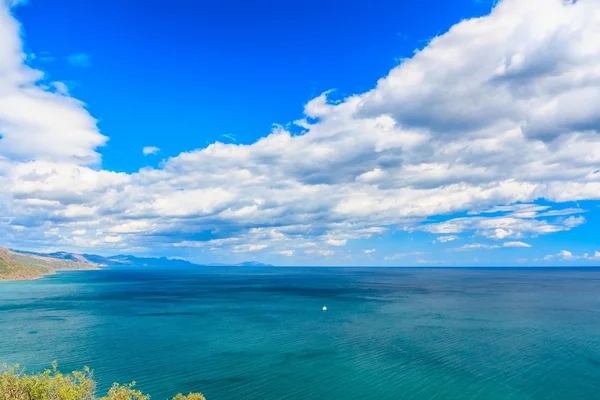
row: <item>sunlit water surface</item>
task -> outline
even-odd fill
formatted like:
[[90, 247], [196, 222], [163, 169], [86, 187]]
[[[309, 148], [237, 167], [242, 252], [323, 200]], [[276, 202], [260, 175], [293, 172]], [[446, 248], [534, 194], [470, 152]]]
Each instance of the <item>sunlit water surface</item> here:
[[56, 359], [63, 371], [91, 366], [103, 391], [114, 381], [133, 382], [155, 399], [165, 399], [179, 392], [202, 391], [209, 400], [255, 399], [266, 400], [297, 399], [331, 400], [438, 399], [591, 399], [600, 397], [600, 270], [487, 270], [459, 269], [209, 268], [181, 270], [155, 269], [111, 269], [98, 271], [61, 273], [37, 281], [0, 283], [0, 362], [19, 363], [31, 371], [40, 370]]

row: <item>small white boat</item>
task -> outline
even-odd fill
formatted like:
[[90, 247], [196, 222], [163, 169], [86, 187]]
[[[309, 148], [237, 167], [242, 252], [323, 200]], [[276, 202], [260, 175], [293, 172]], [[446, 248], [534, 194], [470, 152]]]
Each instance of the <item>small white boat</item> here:
[[327, 307], [325, 306], [323, 306], [322, 311], [327, 311]]

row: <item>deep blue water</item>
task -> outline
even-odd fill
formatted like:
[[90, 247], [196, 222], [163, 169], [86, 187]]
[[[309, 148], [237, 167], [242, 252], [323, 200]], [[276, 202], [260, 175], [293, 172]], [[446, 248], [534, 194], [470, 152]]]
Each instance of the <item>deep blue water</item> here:
[[92, 366], [102, 391], [114, 381], [125, 382], [133, 381], [155, 399], [165, 399], [179, 392], [202, 391], [209, 400], [255, 399], [266, 400], [297, 399], [383, 400], [388, 399], [589, 399], [600, 397], [600, 270], [537, 270], [266, 268], [260, 269], [212, 268], [180, 270], [110, 270], [60, 273], [37, 281], [0, 283], [0, 362], [17, 363], [36, 371], [56, 360], [63, 371]]

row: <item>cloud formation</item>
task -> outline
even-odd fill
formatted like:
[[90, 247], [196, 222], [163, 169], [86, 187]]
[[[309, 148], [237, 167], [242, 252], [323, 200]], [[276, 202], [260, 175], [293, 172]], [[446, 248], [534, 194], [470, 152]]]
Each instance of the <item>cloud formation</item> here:
[[564, 208], [549, 210], [551, 206], [543, 206], [532, 204], [525, 204], [521, 203], [507, 206], [494, 207], [481, 211], [470, 211], [468, 216], [450, 219], [442, 222], [422, 225], [419, 229], [436, 234], [456, 234], [469, 231], [473, 231], [476, 235], [494, 240], [501, 240], [511, 238], [531, 237], [570, 230], [585, 223], [585, 219], [582, 214], [585, 210], [573, 208]]
[[[171, 247], [240, 253], [261, 252], [330, 256], [348, 243], [394, 230], [423, 231], [440, 236], [438, 242], [451, 241], [464, 231], [493, 240], [514, 239], [506, 247], [517, 247], [517, 239], [571, 230], [585, 223], [582, 210], [555, 205], [560, 202], [600, 199], [600, 57], [595, 44], [600, 38], [600, 9], [596, 2], [551, 0], [503, 0], [488, 16], [462, 21], [395, 68], [370, 91], [333, 102], [328, 92], [306, 103], [303, 117], [294, 123], [304, 130], [301, 135], [281, 126], [252, 144], [218, 143], [166, 159], [158, 168], [143, 168], [132, 175], [103, 170], [97, 149], [108, 141], [82, 103], [45, 80], [44, 73], [26, 65], [19, 25], [3, 2], [0, 8], [0, 205], [3, 242], [11, 244], [32, 243], [39, 247], [52, 245], [87, 250], [94, 248], [158, 249]], [[465, 213], [464, 217], [428, 222], [432, 217]], [[154, 154], [155, 148], [144, 148], [144, 154]], [[533, 203], [542, 199], [551, 204], [542, 206]]]
[[471, 244], [466, 244], [456, 250], [460, 251], [461, 250], [471, 250], [486, 249], [484, 250], [496, 249], [500, 247], [501, 246], [496, 245], [492, 245], [479, 243], [475, 243]]
[[96, 149], [106, 143], [107, 138], [98, 131], [95, 119], [84, 109], [84, 104], [58, 89], [65, 84], [46, 81], [43, 72], [34, 69], [25, 64], [26, 56], [22, 49], [20, 25], [11, 14], [5, 2], [0, 2], [0, 174], [4, 177], [15, 163], [28, 163], [44, 162], [59, 165], [91, 165], [100, 163], [100, 157]]
[[503, 247], [522, 248], [529, 248], [533, 247], [529, 244], [524, 242], [518, 241], [515, 241], [511, 242], [505, 242], [503, 245]]
[[459, 237], [455, 235], [447, 235], [445, 236], [440, 236], [435, 239], [434, 242], [445, 243], [457, 240], [459, 239]]
[[160, 153], [160, 148], [153, 146], [147, 146], [143, 148], [142, 151], [144, 155], [153, 155], [158, 153], [159, 151]]
[[576, 255], [571, 252], [566, 250], [559, 251], [559, 253], [545, 256], [544, 259], [546, 261], [554, 260], [555, 259], [563, 261], [584, 260], [596, 261], [600, 261], [600, 252], [596, 251], [591, 255], [587, 253], [580, 255]]
[[508, 241], [510, 242], [505, 242], [501, 245], [492, 244], [494, 245], [489, 244], [475, 243], [470, 244], [466, 244], [461, 247], [454, 249], [458, 251], [471, 250], [481, 250], [479, 249], [485, 250], [498, 249], [502, 247], [507, 248], [529, 248], [533, 247], [529, 244], [521, 241]]

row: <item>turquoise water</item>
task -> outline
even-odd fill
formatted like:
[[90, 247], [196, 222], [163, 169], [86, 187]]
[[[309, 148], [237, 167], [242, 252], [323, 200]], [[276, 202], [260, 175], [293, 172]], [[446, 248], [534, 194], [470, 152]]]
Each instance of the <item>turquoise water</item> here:
[[202, 391], [209, 400], [251, 399], [270, 400], [293, 399], [591, 399], [600, 397], [600, 270], [500, 270], [276, 268], [253, 269], [215, 268], [188, 270], [111, 270], [61, 273], [37, 281], [0, 283], [0, 362], [19, 363], [31, 370], [41, 369], [57, 359], [61, 368], [70, 370], [90, 365], [103, 390], [113, 381], [126, 382], [134, 380], [155, 399], [164, 399], [179, 392]]

